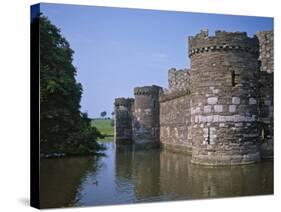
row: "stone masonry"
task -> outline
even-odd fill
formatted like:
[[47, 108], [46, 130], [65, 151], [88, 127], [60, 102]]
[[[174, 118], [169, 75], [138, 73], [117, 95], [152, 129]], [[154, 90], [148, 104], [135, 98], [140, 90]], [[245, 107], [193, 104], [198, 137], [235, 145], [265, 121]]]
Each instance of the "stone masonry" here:
[[134, 106], [134, 99], [130, 98], [127, 99], [123, 98], [116, 98], [114, 104], [115, 108], [115, 112], [114, 127], [115, 125], [114, 132], [115, 140], [118, 145], [120, 143], [118, 142], [125, 143], [130, 143], [130, 142], [132, 138], [132, 114]]
[[264, 158], [271, 158], [273, 155], [273, 78], [274, 62], [273, 58], [274, 48], [273, 41], [274, 39], [272, 31], [261, 31], [256, 33], [259, 40], [259, 60], [260, 64], [259, 81], [259, 96], [260, 100], [259, 104], [260, 112], [259, 119], [261, 134], [261, 153]]
[[188, 89], [189, 86], [187, 85], [191, 82], [188, 81], [190, 80], [189, 73], [188, 69], [178, 70], [174, 69], [176, 68], [171, 68], [168, 72], [168, 79], [169, 87], [168, 92], [180, 91]]
[[134, 144], [149, 147], [162, 147], [173, 151], [189, 153], [192, 155], [192, 163], [204, 165], [231, 165], [248, 164], [260, 161], [263, 158], [273, 158], [273, 152], [273, 31], [261, 31], [251, 38], [244, 32], [234, 32], [216, 31], [214, 36], [209, 36], [208, 30], [202, 30], [199, 34], [189, 37], [188, 42], [189, 49], [188, 54], [192, 63], [190, 69], [177, 70], [173, 68], [168, 71], [168, 91], [164, 93], [162, 88], [154, 85], [134, 88], [135, 99], [116, 98], [115, 103], [115, 111], [116, 115], [115, 126], [116, 144]]
[[160, 121], [159, 110], [160, 106], [159, 99], [159, 95], [163, 88], [154, 85], [152, 86], [136, 87], [134, 90], [135, 100], [133, 116], [132, 125], [133, 134], [132, 137], [136, 144], [140, 145], [151, 146], [159, 146], [160, 140], [159, 141], [160, 127]]

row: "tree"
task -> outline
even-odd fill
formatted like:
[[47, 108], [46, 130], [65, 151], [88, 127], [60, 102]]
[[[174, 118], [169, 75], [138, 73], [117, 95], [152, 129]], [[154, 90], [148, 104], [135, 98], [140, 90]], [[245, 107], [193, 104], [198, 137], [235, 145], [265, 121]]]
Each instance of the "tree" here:
[[49, 21], [47, 17], [40, 14], [33, 21], [30, 26], [39, 22], [40, 34], [40, 147], [41, 153], [62, 152], [69, 154], [79, 154], [92, 153], [101, 148], [96, 139], [101, 136], [100, 132], [95, 128], [91, 126], [87, 113], [80, 112], [80, 101], [83, 90], [81, 84], [77, 82], [75, 78], [76, 74], [76, 70], [72, 63], [74, 51], [70, 48], [70, 44], [61, 34], [59, 29]]
[[107, 114], [107, 113], [108, 112], [104, 111], [103, 112], [102, 111], [100, 115], [103, 119]]

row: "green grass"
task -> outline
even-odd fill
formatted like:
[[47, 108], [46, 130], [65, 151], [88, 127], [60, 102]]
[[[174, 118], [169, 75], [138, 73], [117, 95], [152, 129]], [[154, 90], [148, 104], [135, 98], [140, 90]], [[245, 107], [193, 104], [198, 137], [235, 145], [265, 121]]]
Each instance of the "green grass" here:
[[98, 139], [98, 141], [113, 141], [114, 137], [114, 128], [111, 124], [112, 120], [100, 120], [94, 119], [96, 120], [92, 120], [91, 124], [97, 128], [102, 134], [106, 136], [106, 137], [102, 139]]

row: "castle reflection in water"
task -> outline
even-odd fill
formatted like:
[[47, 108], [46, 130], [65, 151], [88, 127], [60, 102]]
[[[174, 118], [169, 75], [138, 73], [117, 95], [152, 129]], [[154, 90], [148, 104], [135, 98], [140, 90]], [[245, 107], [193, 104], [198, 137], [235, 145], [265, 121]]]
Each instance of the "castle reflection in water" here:
[[107, 149], [105, 152], [106, 156], [97, 158], [93, 157], [57, 158], [41, 160], [40, 180], [41, 184], [40, 195], [41, 203], [43, 208], [102, 205], [123, 204], [142, 202], [150, 202], [207, 198], [230, 197], [237, 196], [256, 195], [273, 194], [273, 161], [269, 160], [259, 163], [250, 165], [213, 167], [190, 164], [191, 156], [160, 149], [138, 150], [134, 150], [134, 146], [128, 146], [116, 148], [113, 142], [106, 142]]
[[118, 147], [116, 154], [116, 172], [117, 180], [121, 182], [131, 180], [134, 185], [134, 191], [136, 196], [137, 202], [148, 201], [159, 201], [192, 199], [222, 197], [271, 194], [273, 193], [273, 165], [272, 161], [266, 161], [259, 164], [237, 166], [209, 167], [191, 164], [191, 156], [186, 157], [186, 154], [174, 153], [167, 150], [145, 150], [133, 151], [132, 147]]

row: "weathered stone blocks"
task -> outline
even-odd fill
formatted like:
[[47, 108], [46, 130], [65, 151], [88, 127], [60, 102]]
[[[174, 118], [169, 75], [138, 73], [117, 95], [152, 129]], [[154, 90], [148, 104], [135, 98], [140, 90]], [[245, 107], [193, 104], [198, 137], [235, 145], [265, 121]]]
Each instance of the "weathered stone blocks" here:
[[169, 86], [168, 93], [171, 93], [181, 91], [188, 90], [190, 86], [189, 74], [188, 69], [184, 69], [176, 70], [175, 68], [171, 68], [168, 72], [168, 80]]
[[260, 124], [260, 130], [262, 135], [261, 140], [261, 156], [264, 158], [273, 158], [274, 153], [273, 150], [274, 145], [273, 142], [273, 128], [274, 130], [273, 121], [273, 86], [274, 56], [274, 43], [273, 41], [274, 35], [273, 31], [261, 31], [256, 34], [259, 40], [259, 56], [260, 68], [261, 72], [259, 74], [259, 83], [260, 103], [261, 101], [260, 108], [260, 114], [259, 118]]
[[212, 108], [212, 106], [211, 105], [207, 105], [205, 106], [204, 107], [204, 113], [210, 113]]
[[236, 112], [236, 107], [238, 106], [234, 105], [229, 105], [229, 112], [233, 113]]
[[134, 109], [132, 123], [132, 130], [133, 134], [132, 139], [136, 145], [142, 145], [149, 144], [150, 147], [152, 143], [155, 146], [159, 146], [160, 130], [160, 109], [159, 96], [162, 91], [161, 87], [154, 85], [152, 86], [136, 87], [134, 90], [135, 100], [134, 105]]
[[208, 103], [209, 104], [213, 105], [217, 103], [218, 99], [217, 97], [210, 97], [207, 99]]
[[114, 103], [115, 109], [114, 129], [114, 133], [115, 139], [116, 144], [131, 144], [132, 142], [132, 114], [134, 102], [134, 99], [128, 98], [129, 99], [123, 98], [116, 98]]
[[172, 98], [166, 98], [172, 94], [170, 93], [166, 94], [162, 94], [160, 97], [160, 126], [164, 126], [160, 128], [161, 133], [160, 140], [162, 145], [167, 148], [173, 151], [191, 153], [192, 144], [191, 141], [191, 133], [192, 127], [190, 126], [191, 122], [190, 115], [192, 113], [196, 114], [201, 112], [200, 103], [190, 111], [190, 94], [186, 95]]
[[214, 111], [218, 113], [222, 112], [223, 110], [223, 105], [215, 105], [214, 107]]
[[169, 69], [169, 88], [165, 93], [159, 86], [147, 86], [134, 88], [135, 101], [124, 99], [116, 100], [115, 108], [116, 112], [115, 131], [117, 141], [132, 138], [135, 144], [159, 146], [160, 142], [163, 147], [173, 151], [192, 154], [192, 163], [204, 165], [233, 165], [248, 164], [260, 161], [261, 158], [273, 157], [273, 43], [273, 32], [269, 31], [257, 33], [253, 38], [248, 37], [246, 33], [217, 31], [214, 36], [209, 36], [207, 31], [203, 31], [195, 36], [189, 37], [189, 56], [191, 60], [191, 68], [178, 70], [174, 69]]
[[240, 104], [240, 98], [238, 97], [232, 97], [232, 104], [237, 104], [235, 105]]
[[249, 102], [250, 105], [257, 104], [257, 102], [255, 98], [251, 98], [250, 97]]
[[[195, 124], [199, 125], [203, 124], [208, 127], [202, 128], [193, 128], [192, 133], [192, 162], [205, 165], [219, 165], [253, 163], [260, 160], [259, 149], [255, 142], [259, 140], [258, 135], [252, 130], [258, 128], [258, 122], [257, 118], [258, 112], [258, 107], [254, 100], [248, 98], [256, 96], [257, 81], [258, 61], [258, 41], [256, 37], [252, 38], [247, 37], [247, 33], [231, 33], [219, 31], [213, 36], [208, 36], [208, 32], [200, 33], [193, 37], [189, 37], [189, 56], [191, 60], [190, 79], [192, 83], [191, 90], [191, 108], [195, 108], [199, 101], [203, 103], [201, 112], [190, 114], [194, 119]], [[251, 123], [251, 126], [244, 128], [244, 123]], [[236, 148], [244, 147], [243, 153]], [[207, 106], [212, 106], [213, 110], [209, 111]], [[250, 136], [244, 137], [245, 134]]]

